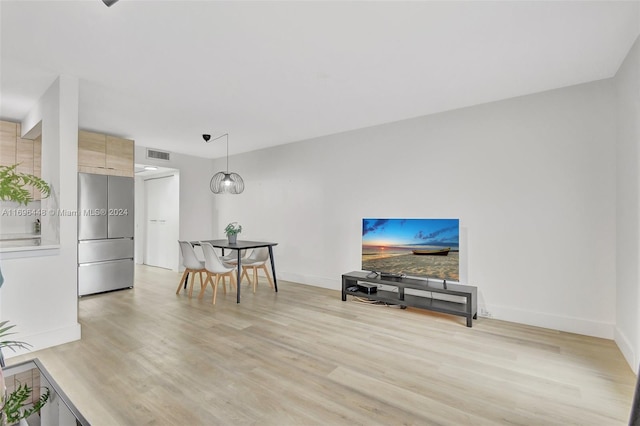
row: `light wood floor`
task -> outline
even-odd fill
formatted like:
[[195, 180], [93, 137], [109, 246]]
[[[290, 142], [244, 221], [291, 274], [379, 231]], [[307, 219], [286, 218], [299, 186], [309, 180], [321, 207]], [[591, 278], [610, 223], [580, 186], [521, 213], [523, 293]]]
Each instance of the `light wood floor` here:
[[473, 328], [465, 327], [463, 318], [424, 312], [341, 301], [340, 292], [281, 281], [275, 294], [263, 278], [255, 296], [245, 283], [241, 305], [236, 304], [233, 290], [224, 296], [220, 287], [216, 306], [211, 305], [211, 288], [203, 301], [174, 293], [180, 274], [156, 268], [137, 267], [135, 289], [82, 298], [79, 303], [83, 340], [9, 359], [9, 364], [37, 356], [93, 425], [486, 425], [495, 424], [538, 425], [627, 425], [636, 379], [614, 342], [483, 318], [474, 322]]

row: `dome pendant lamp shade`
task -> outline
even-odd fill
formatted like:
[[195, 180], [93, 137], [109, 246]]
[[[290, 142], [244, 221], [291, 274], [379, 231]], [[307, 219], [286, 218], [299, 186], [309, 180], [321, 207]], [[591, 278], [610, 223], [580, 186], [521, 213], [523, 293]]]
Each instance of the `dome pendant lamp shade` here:
[[230, 172], [217, 172], [212, 178], [210, 182], [210, 189], [215, 194], [221, 194], [225, 193], [234, 194], [241, 194], [244, 190], [244, 182], [241, 176], [236, 173]]
[[236, 173], [228, 171], [228, 133], [211, 140], [210, 134], [203, 134], [203, 138], [206, 142], [213, 141], [226, 136], [226, 141], [227, 153], [226, 157], [227, 161], [227, 171], [217, 173], [211, 178], [210, 185], [210, 190], [215, 194], [241, 194], [244, 190], [244, 182], [241, 176]]

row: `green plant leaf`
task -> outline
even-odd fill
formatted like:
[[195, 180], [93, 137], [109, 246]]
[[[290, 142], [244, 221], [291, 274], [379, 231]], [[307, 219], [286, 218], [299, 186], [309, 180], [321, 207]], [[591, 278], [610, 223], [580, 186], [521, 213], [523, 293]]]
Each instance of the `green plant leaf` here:
[[50, 396], [50, 389], [45, 387], [45, 393], [41, 395], [37, 402], [30, 408], [23, 411], [21, 417], [26, 419], [34, 413], [39, 411], [47, 402]]
[[[0, 348], [5, 348], [3, 347], [9, 348], [15, 351], [15, 348], [20, 348], [27, 349], [32, 346], [27, 343], [18, 341], [10, 340], [0, 340]], [[16, 334], [8, 331], [15, 327], [15, 325], [8, 325], [9, 321], [5, 320], [0, 322], [0, 339], [4, 339], [8, 336]]]
[[7, 422], [10, 424], [18, 422], [21, 418], [26, 418], [38, 411], [46, 404], [50, 396], [50, 390], [45, 387], [46, 391], [40, 397], [37, 402], [33, 404], [33, 406], [27, 409], [23, 409], [26, 404], [24, 403], [32, 396], [32, 388], [25, 384], [20, 384], [15, 391], [8, 395], [2, 410], [6, 414]]
[[21, 414], [20, 409], [24, 404], [25, 401], [30, 397], [31, 393], [31, 388], [26, 385], [20, 385], [16, 390], [9, 394], [3, 407], [3, 410], [7, 418], [7, 422], [10, 424], [19, 421]]
[[19, 164], [15, 164], [11, 166], [0, 166], [0, 200], [5, 201], [12, 201], [25, 205], [32, 200], [30, 186], [41, 192], [43, 198], [49, 197], [51, 189], [49, 185], [42, 179], [33, 175], [15, 171]]
[[242, 230], [242, 226], [240, 225], [236, 222], [231, 222], [233, 223], [229, 223], [225, 228], [224, 231], [226, 235], [234, 235], [239, 234]]

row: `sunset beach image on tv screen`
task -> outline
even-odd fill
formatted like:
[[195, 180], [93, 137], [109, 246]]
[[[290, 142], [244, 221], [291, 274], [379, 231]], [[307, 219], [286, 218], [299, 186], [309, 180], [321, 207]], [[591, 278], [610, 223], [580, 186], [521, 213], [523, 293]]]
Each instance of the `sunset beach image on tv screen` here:
[[418, 276], [459, 281], [459, 219], [396, 219], [364, 218], [362, 222], [362, 270], [398, 274], [403, 273], [410, 276]]

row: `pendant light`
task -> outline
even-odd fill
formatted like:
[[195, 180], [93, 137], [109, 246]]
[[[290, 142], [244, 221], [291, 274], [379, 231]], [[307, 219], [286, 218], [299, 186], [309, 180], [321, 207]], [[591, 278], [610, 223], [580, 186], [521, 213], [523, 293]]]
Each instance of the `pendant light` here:
[[210, 190], [215, 194], [241, 194], [244, 190], [244, 182], [242, 178], [239, 174], [233, 172], [229, 172], [228, 161], [229, 156], [228, 151], [228, 133], [227, 133], [212, 139], [209, 134], [203, 134], [203, 139], [207, 142], [214, 141], [223, 137], [226, 137], [226, 146], [227, 152], [226, 156], [227, 164], [226, 171], [217, 173], [211, 178], [210, 185]]

